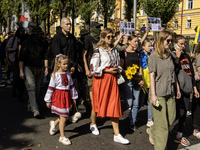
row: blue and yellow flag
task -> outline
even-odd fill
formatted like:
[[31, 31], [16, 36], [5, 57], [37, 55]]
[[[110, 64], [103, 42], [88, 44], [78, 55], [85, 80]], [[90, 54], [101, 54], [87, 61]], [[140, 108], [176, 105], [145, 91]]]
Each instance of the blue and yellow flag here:
[[195, 38], [194, 44], [198, 44], [198, 43], [200, 40], [200, 26], [197, 27], [197, 32]]

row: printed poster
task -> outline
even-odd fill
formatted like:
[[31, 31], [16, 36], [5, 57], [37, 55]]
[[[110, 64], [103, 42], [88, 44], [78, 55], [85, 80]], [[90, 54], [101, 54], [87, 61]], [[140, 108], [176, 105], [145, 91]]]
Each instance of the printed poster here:
[[149, 29], [149, 31], [161, 31], [161, 26], [162, 28], [161, 23], [161, 18], [151, 17], [147, 17], [147, 22]]
[[130, 35], [134, 34], [134, 29], [135, 31], [134, 24], [133, 22], [120, 21], [120, 30], [123, 34], [124, 32], [124, 35], [130, 36]]

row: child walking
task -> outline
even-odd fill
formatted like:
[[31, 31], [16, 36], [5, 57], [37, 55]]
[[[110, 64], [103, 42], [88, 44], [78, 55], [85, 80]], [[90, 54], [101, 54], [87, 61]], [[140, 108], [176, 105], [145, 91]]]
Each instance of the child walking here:
[[67, 56], [60, 54], [56, 56], [55, 61], [54, 69], [52, 74], [51, 77], [47, 92], [44, 99], [48, 108], [51, 108], [51, 112], [56, 114], [60, 116], [59, 117], [58, 119], [54, 121], [50, 121], [50, 127], [49, 131], [50, 135], [54, 135], [55, 133], [55, 126], [59, 124], [60, 135], [59, 142], [65, 145], [70, 145], [71, 141], [67, 138], [65, 136], [64, 132], [65, 124], [69, 116], [70, 111], [72, 108], [72, 99], [75, 104], [78, 97], [78, 94], [74, 86], [73, 87], [73, 82], [70, 74], [68, 70], [69, 61]]

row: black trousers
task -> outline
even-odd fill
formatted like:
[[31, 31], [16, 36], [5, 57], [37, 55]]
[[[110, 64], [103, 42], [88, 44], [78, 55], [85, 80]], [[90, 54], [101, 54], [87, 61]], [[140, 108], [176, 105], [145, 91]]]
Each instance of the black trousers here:
[[189, 102], [190, 102], [190, 95], [184, 94], [186, 93], [181, 92], [181, 97], [180, 99], [176, 99], [176, 116], [177, 114], [176, 118], [178, 119], [178, 132], [183, 132], [183, 130], [186, 120], [187, 107]]
[[[196, 129], [200, 131], [200, 98], [196, 98], [194, 97], [192, 105], [192, 109], [193, 121], [193, 125], [194, 129]], [[198, 82], [196, 83], [198, 84], [196, 84], [198, 92], [200, 93], [200, 81]]]

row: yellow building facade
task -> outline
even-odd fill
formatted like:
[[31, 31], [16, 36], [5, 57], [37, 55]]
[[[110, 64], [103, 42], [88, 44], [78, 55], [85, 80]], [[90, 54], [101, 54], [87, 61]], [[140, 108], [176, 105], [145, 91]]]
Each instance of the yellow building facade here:
[[[200, 0], [184, 0], [179, 4], [178, 11], [174, 17], [168, 24], [167, 28], [171, 28], [170, 29], [178, 34], [182, 34], [185, 36], [189, 36], [192, 38], [194, 38], [196, 34], [194, 30], [196, 26], [200, 25]], [[125, 1], [123, 0], [116, 0], [116, 5], [115, 12], [112, 16], [111, 18], [111, 22], [108, 22], [107, 27], [112, 28], [115, 32], [120, 30], [120, 21], [126, 21], [124, 18], [124, 9]], [[137, 22], [136, 29], [140, 29], [142, 26], [146, 26], [147, 21], [147, 17], [146, 13], [142, 10], [139, 10], [137, 16]], [[75, 30], [74, 35], [79, 38], [80, 30], [85, 27], [84, 26], [83, 21], [80, 16], [74, 20], [75, 26]], [[58, 18], [58, 21], [53, 24], [50, 29], [51, 31], [51, 35], [54, 35], [56, 30], [56, 26], [60, 26], [60, 18]], [[94, 15], [91, 20], [92, 21], [98, 20], [98, 22], [103, 24], [103, 17], [98, 15], [95, 11]], [[155, 16], [150, 16], [153, 17]]]

